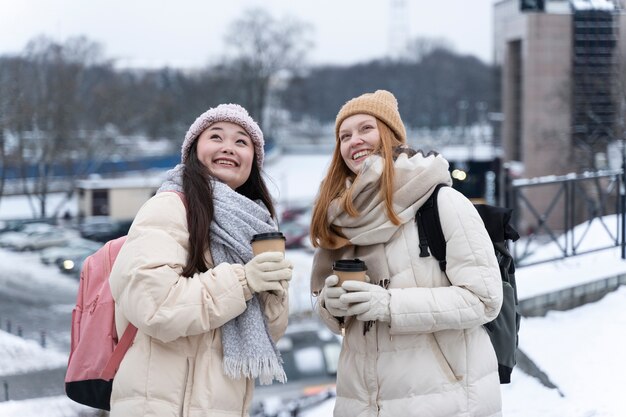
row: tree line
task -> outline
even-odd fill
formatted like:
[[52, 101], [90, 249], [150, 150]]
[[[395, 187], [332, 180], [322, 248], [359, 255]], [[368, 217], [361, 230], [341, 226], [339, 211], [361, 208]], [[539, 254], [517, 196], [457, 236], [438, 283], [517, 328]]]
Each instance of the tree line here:
[[404, 122], [412, 127], [433, 128], [471, 124], [483, 121], [488, 112], [497, 111], [498, 102], [495, 69], [472, 56], [462, 56], [447, 48], [436, 48], [418, 60], [395, 60], [381, 59], [349, 66], [329, 66], [312, 68], [304, 75], [293, 77], [282, 94], [283, 106], [291, 111], [293, 118], [312, 117], [322, 122], [333, 122], [339, 108], [348, 100], [365, 92], [372, 92], [377, 89], [388, 89], [397, 97]]
[[[342, 104], [351, 97], [381, 88], [391, 90], [398, 98], [404, 120], [410, 126], [435, 128], [443, 126], [475, 123], [497, 107], [497, 86], [493, 76], [494, 68], [473, 57], [458, 54], [441, 40], [415, 39], [404, 58], [399, 60], [382, 59], [345, 66], [307, 66], [307, 53], [311, 48], [312, 28], [305, 22], [290, 18], [277, 19], [262, 9], [248, 10], [232, 23], [225, 37], [228, 53], [203, 67], [193, 70], [166, 68], [141, 70], [116, 67], [115, 61], [105, 56], [103, 46], [81, 35], [62, 41], [43, 36], [32, 39], [20, 54], [0, 56], [0, 197], [4, 192], [6, 167], [37, 165], [36, 178], [23, 178], [22, 191], [37, 201], [40, 213], [46, 213], [46, 197], [49, 192], [49, 174], [53, 164], [66, 164], [75, 179], [84, 175], [76, 161], [110, 157], [115, 154], [115, 138], [119, 136], [140, 135], [152, 138], [166, 138], [178, 143], [193, 120], [209, 107], [225, 102], [240, 103], [264, 126], [269, 107], [288, 108], [291, 122], [312, 118], [322, 123], [331, 123]], [[270, 128], [266, 133], [271, 142], [272, 133]]]

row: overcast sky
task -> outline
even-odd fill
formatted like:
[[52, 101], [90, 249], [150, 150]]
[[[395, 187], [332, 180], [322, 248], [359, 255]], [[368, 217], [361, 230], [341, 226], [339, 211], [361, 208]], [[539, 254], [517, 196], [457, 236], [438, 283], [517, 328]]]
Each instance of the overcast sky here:
[[[39, 34], [45, 34], [62, 41], [70, 36], [82, 34], [104, 45], [105, 57], [117, 59], [121, 66], [150, 66], [199, 67], [223, 53], [223, 37], [229, 24], [245, 10], [254, 7], [263, 7], [276, 17], [292, 16], [312, 24], [314, 45], [308, 57], [311, 63], [347, 64], [386, 56], [389, 50], [392, 2], [401, 0], [180, 0], [173, 1], [152, 0], [0, 0], [0, 54], [21, 52], [29, 39]], [[472, 54], [487, 62], [492, 62], [492, 12], [494, 0], [404, 0], [408, 36], [440, 37], [449, 40], [458, 52]], [[396, 26], [403, 22], [396, 20]]]

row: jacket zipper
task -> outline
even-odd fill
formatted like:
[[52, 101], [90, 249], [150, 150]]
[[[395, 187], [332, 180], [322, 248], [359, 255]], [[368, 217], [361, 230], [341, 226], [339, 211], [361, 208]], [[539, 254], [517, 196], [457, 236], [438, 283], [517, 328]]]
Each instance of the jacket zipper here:
[[247, 411], [246, 405], [248, 401], [248, 396], [250, 395], [248, 382], [246, 381], [244, 396], [244, 398], [242, 412], [241, 416], [244, 417], [246, 414], [248, 410]]
[[377, 411], [377, 417], [380, 413], [380, 407], [379, 403], [380, 395], [380, 384], [378, 371], [379, 351], [379, 339], [378, 324], [376, 321], [373, 326], [375, 330], [376, 352], [375, 370], [376, 380], [376, 402], [375, 406]]

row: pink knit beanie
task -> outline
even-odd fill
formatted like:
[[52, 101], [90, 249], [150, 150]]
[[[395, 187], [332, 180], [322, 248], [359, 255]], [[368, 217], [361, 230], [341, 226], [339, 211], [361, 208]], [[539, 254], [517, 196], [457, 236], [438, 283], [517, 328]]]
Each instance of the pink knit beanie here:
[[181, 161], [183, 164], [186, 160], [191, 146], [203, 131], [216, 122], [229, 122], [234, 123], [240, 126], [246, 131], [253, 143], [257, 161], [258, 169], [262, 168], [264, 157], [264, 139], [263, 134], [257, 123], [251, 118], [246, 109], [239, 105], [235, 104], [221, 104], [216, 107], [211, 108], [197, 118], [187, 132], [181, 150]]

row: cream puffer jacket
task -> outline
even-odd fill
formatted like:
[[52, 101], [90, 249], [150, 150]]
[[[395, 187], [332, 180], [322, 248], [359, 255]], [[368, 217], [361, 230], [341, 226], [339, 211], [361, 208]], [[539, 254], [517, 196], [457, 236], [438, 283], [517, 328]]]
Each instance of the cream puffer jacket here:
[[[434, 257], [420, 257], [418, 232], [415, 222], [410, 220], [438, 180], [431, 184], [421, 181], [427, 192], [415, 202], [396, 207], [404, 224], [394, 227], [387, 222], [370, 220], [351, 228], [341, 228], [346, 236], [358, 245], [336, 250], [318, 250], [315, 257], [312, 281], [312, 291], [319, 290], [324, 278], [331, 273], [330, 267], [335, 259], [359, 257], [366, 261], [373, 282], [389, 278], [391, 323], [377, 322], [364, 336], [363, 323], [350, 316], [342, 324], [325, 309], [322, 296], [317, 305], [319, 314], [330, 329], [338, 333], [346, 328], [338, 369], [335, 416], [383, 417], [477, 417], [501, 415], [501, 401], [496, 357], [488, 335], [482, 325], [492, 320], [498, 314], [502, 301], [501, 277], [490, 239], [478, 214], [466, 197], [450, 187], [441, 188], [438, 197], [439, 212], [443, 231], [447, 244], [447, 275], [441, 271]], [[367, 217], [369, 207], [376, 207], [375, 197], [361, 199], [369, 205], [360, 207], [361, 215]], [[384, 255], [373, 256], [379, 245]], [[373, 265], [371, 259], [377, 259], [385, 265]], [[397, 179], [402, 182], [402, 173]]]
[[[133, 344], [126, 354], [114, 379], [110, 415], [114, 417], [164, 417], [247, 416], [255, 382], [250, 379], [233, 380], [224, 375], [222, 368], [221, 326], [242, 313], [246, 309], [245, 273], [242, 265], [224, 263], [213, 267], [207, 251], [210, 269], [186, 279], [180, 275], [187, 259], [188, 233], [185, 207], [176, 193], [164, 192], [154, 196], [141, 208], [130, 229], [128, 237], [117, 258], [110, 277], [111, 291], [116, 304], [116, 328], [120, 336], [130, 320], [139, 330]], [[260, 298], [267, 320], [272, 338], [276, 341], [285, 332], [288, 315], [288, 299], [286, 290], [279, 294], [260, 293]]]

